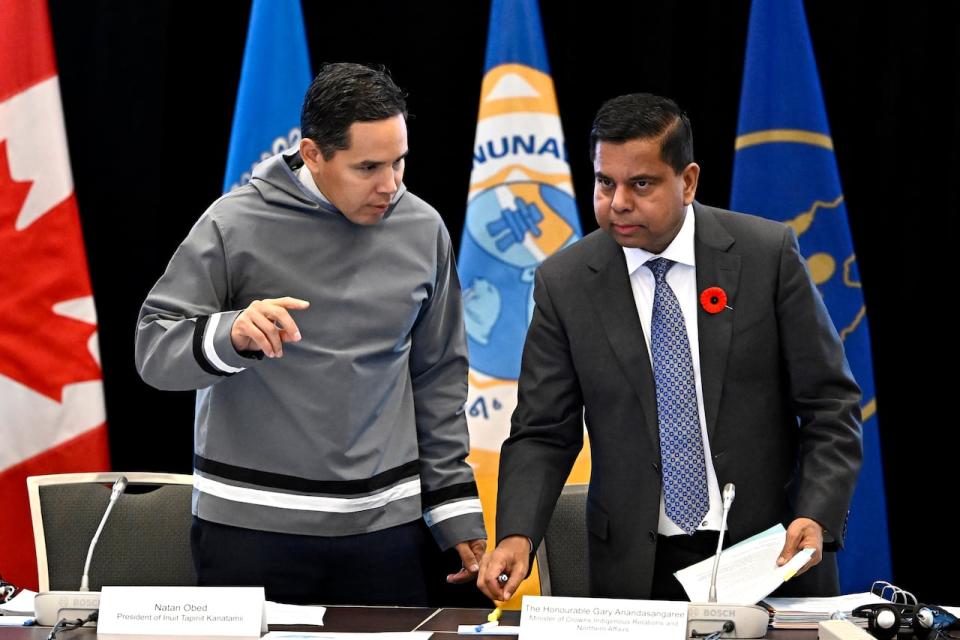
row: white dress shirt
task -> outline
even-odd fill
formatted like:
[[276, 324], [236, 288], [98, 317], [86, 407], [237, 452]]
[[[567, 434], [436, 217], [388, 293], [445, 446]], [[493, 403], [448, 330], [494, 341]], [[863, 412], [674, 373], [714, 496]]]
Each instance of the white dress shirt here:
[[[648, 260], [662, 257], [677, 263], [666, 273], [666, 279], [678, 299], [684, 319], [689, 342], [694, 371], [698, 414], [704, 450], [709, 500], [709, 509], [698, 529], [720, 530], [722, 516], [722, 501], [707, 435], [701, 376], [697, 317], [699, 294], [697, 290], [694, 242], [695, 218], [692, 205], [687, 205], [682, 227], [672, 242], [659, 256], [639, 248], [623, 248], [635, 302], [643, 330], [648, 352], [653, 367], [652, 354], [650, 350], [652, 317], [655, 287], [655, 279], [650, 269], [643, 266]], [[658, 533], [665, 535], [679, 535], [685, 533], [666, 516], [664, 499], [661, 491]]]

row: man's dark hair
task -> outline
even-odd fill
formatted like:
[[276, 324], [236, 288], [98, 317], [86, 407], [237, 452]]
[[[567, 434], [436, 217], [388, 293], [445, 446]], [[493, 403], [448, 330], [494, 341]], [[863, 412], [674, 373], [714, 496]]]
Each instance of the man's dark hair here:
[[318, 146], [325, 160], [329, 160], [337, 150], [347, 149], [350, 145], [349, 128], [355, 122], [366, 122], [382, 120], [401, 114], [407, 118], [406, 95], [393, 81], [385, 67], [373, 68], [353, 63], [329, 63], [323, 65], [306, 92], [301, 114], [301, 137], [312, 139]]
[[646, 93], [636, 93], [615, 97], [605, 102], [596, 115], [590, 134], [590, 159], [595, 160], [597, 142], [623, 143], [635, 139], [661, 138], [661, 159], [679, 175], [694, 160], [693, 151], [692, 127], [687, 116], [673, 100]]

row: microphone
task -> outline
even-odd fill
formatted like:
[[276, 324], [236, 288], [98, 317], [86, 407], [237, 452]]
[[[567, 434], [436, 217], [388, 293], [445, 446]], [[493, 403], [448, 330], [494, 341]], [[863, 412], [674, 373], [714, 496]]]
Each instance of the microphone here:
[[[724, 486], [722, 493], [722, 520], [709, 588], [708, 603], [689, 603], [688, 610], [687, 638], [704, 638], [708, 636], [719, 638], [763, 638], [766, 634], [769, 618], [767, 610], [756, 605], [743, 605], [717, 604], [716, 584], [723, 541], [727, 525], [727, 518], [735, 497], [735, 487], [731, 482]], [[699, 624], [701, 629], [695, 628], [693, 624]]]
[[60, 620], [66, 618], [84, 618], [99, 609], [100, 593], [89, 591], [89, 571], [93, 553], [106, 522], [115, 504], [126, 489], [128, 481], [124, 475], [117, 479], [112, 488], [110, 499], [89, 547], [79, 589], [75, 591], [51, 591], [39, 593], [35, 596], [34, 603], [37, 624], [44, 626], [54, 626]]
[[126, 488], [128, 482], [125, 476], [122, 476], [114, 483], [108, 504], [89, 547], [80, 586], [79, 591], [84, 592], [89, 591], [89, 571], [93, 553], [106, 522], [115, 504]]
[[716, 583], [722, 546], [727, 524], [727, 518], [735, 496], [735, 487], [731, 482], [724, 486], [722, 494], [722, 522], [718, 538], [717, 548], [714, 561], [709, 589], [708, 603], [717, 603], [716, 594]]

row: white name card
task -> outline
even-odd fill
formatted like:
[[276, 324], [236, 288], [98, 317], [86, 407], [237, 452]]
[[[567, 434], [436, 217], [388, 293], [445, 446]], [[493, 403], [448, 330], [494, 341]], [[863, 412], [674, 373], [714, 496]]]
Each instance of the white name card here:
[[142, 640], [143, 636], [176, 638], [182, 640], [217, 637], [256, 640], [260, 637], [265, 597], [263, 587], [102, 587], [97, 636], [117, 640]]
[[524, 596], [522, 604], [520, 634], [520, 640], [555, 640], [559, 638], [618, 638], [637, 637], [646, 640], [684, 640], [686, 636], [688, 605], [684, 602], [586, 598]]

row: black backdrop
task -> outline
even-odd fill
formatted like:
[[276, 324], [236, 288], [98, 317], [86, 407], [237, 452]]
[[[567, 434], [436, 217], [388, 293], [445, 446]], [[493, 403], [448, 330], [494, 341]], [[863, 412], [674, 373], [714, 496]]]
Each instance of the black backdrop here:
[[[958, 482], [934, 480], [937, 471], [952, 464], [940, 443], [956, 425], [946, 391], [951, 372], [926, 353], [951, 349], [937, 334], [951, 327], [947, 231], [953, 231], [958, 110], [949, 100], [957, 68], [955, 28], [946, 59], [933, 53], [926, 33], [933, 19], [926, 3], [808, 0], [807, 10], [869, 312], [896, 581], [928, 600], [960, 604], [960, 586], [945, 575], [956, 560], [947, 559], [950, 510], [956, 511]], [[192, 223], [220, 192], [249, 13], [249, 1], [192, 3], [169, 0], [49, 0], [71, 156], [97, 307], [113, 463], [116, 469], [190, 471], [193, 394], [154, 391], [140, 380], [133, 366], [133, 334], [139, 305]], [[585, 233], [595, 228], [591, 204], [592, 177], [585, 140], [594, 111], [605, 98], [643, 89], [673, 97], [691, 114], [702, 175], [698, 199], [719, 206], [728, 205], [749, 0], [712, 0], [698, 3], [657, 0], [541, 0], [542, 17]], [[486, 40], [489, 2], [339, 3], [303, 0], [312, 65], [341, 60], [386, 64], [410, 95], [408, 186], [440, 210], [455, 240], [461, 235]], [[937, 69], [948, 61], [946, 81]]]

